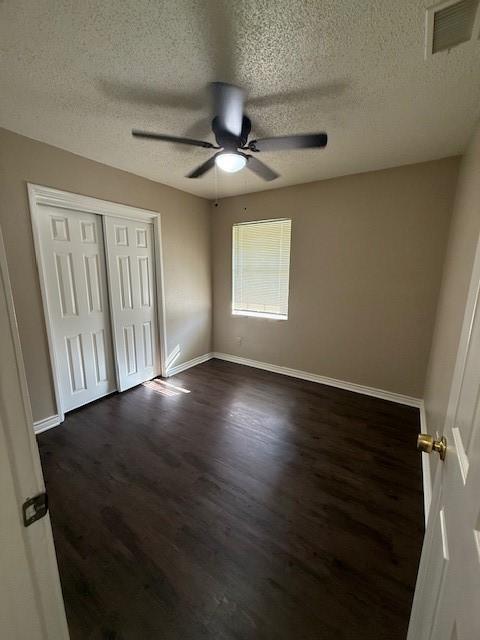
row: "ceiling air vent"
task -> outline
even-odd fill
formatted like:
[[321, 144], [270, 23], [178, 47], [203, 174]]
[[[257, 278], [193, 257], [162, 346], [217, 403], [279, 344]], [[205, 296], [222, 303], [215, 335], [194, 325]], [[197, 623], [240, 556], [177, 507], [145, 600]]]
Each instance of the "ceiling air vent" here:
[[479, 0], [450, 0], [427, 10], [427, 56], [433, 54], [446, 50], [471, 40], [477, 30], [476, 17], [479, 4]]

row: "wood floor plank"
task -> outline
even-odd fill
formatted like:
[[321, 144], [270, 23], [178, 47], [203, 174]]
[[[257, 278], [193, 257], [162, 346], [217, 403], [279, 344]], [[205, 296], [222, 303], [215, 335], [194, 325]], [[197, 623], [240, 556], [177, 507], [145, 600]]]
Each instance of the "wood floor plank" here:
[[419, 426], [418, 409], [213, 359], [157, 385], [158, 391], [142, 386], [102, 400], [69, 414], [61, 427], [41, 434], [38, 439], [49, 497], [56, 548], [72, 640], [198, 640], [405, 640], [423, 534], [423, 509], [421, 487], [421, 459], [414, 449]]

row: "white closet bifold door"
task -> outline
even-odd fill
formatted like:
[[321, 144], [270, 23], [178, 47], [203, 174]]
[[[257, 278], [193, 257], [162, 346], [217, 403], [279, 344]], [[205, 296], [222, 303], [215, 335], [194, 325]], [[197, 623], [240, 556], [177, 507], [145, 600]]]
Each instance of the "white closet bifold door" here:
[[100, 216], [88, 213], [78, 212], [42, 205], [38, 222], [45, 277], [45, 285], [50, 316], [51, 332], [57, 368], [58, 385], [61, 396], [62, 410], [68, 411], [104, 396], [116, 389], [113, 363], [102, 225]]
[[110, 299], [117, 372], [118, 390], [123, 391], [160, 374], [158, 351], [153, 238], [153, 224], [133, 221], [127, 219], [104, 216], [104, 224]]

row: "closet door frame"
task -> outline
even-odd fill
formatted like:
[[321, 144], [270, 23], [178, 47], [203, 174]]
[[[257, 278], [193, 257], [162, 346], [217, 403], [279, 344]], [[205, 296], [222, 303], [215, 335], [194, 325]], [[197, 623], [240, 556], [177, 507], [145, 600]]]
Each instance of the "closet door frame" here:
[[[161, 375], [166, 377], [166, 369], [167, 339], [166, 328], [162, 247], [161, 218], [160, 213], [64, 191], [40, 185], [28, 183], [27, 185], [35, 252], [41, 292], [54, 390], [57, 409], [58, 423], [64, 422], [64, 413], [58, 380], [58, 374], [59, 368], [55, 353], [52, 331], [51, 315], [48, 302], [46, 276], [40, 239], [39, 220], [44, 205], [85, 213], [91, 213], [102, 216], [110, 216], [153, 224], [155, 281], [155, 288], [157, 308], [157, 336], [159, 348], [159, 359], [158, 368]], [[110, 305], [110, 321], [113, 327], [112, 310]], [[107, 281], [108, 279], [108, 264], [107, 266]], [[115, 349], [114, 358], [116, 366]]]

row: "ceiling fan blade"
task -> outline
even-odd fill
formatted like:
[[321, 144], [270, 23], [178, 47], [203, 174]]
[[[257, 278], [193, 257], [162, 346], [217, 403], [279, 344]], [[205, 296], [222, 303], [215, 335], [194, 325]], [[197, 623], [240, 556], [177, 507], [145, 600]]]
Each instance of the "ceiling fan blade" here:
[[267, 181], [272, 181], [279, 177], [279, 174], [274, 171], [265, 164], [253, 156], [247, 156], [247, 168], [249, 169], [258, 176]]
[[147, 138], [188, 145], [206, 148], [219, 148], [209, 142], [197, 140], [188, 138], [171, 136], [158, 133], [144, 131], [133, 129], [131, 134], [136, 137]]
[[203, 40], [202, 48], [205, 52], [206, 58], [210, 61], [212, 73], [211, 77], [235, 82], [237, 76], [239, 61], [237, 51], [243, 39], [242, 25], [234, 17], [230, 3], [220, 1], [191, 3], [192, 11], [196, 13], [196, 22], [205, 26], [199, 33]]
[[156, 87], [140, 82], [118, 81], [113, 81], [106, 78], [99, 78], [93, 82], [95, 87], [103, 94], [112, 100], [119, 100], [136, 105], [140, 104], [152, 107], [198, 112], [203, 110], [205, 105], [205, 97], [203, 92], [195, 94], [179, 91], [171, 91], [166, 88]]
[[328, 137], [326, 133], [315, 133], [313, 134], [304, 134], [276, 137], [250, 141], [248, 144], [248, 148], [253, 151], [280, 151], [311, 148], [322, 148], [327, 145]]
[[205, 162], [189, 173], [186, 177], [191, 178], [196, 178], [200, 177], [213, 168], [215, 164], [215, 160], [218, 154], [215, 154]]
[[243, 116], [243, 111], [245, 99], [245, 92], [242, 88], [229, 84], [221, 82], [215, 82], [210, 85], [213, 94], [214, 112], [214, 117], [217, 117], [221, 128], [235, 136], [240, 136], [242, 130]]
[[247, 107], [260, 108], [269, 108], [277, 106], [291, 106], [303, 102], [313, 101], [317, 103], [321, 100], [335, 99], [344, 93], [349, 87], [350, 83], [345, 80], [335, 80], [337, 81], [326, 82], [313, 86], [270, 94], [249, 97], [246, 103]]
[[186, 138], [191, 136], [195, 138], [200, 137], [200, 138], [207, 137], [211, 134], [212, 130], [211, 125], [211, 118], [210, 116], [202, 118], [192, 123], [184, 132]]

